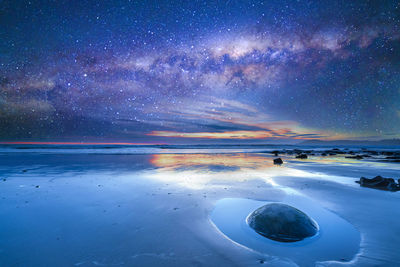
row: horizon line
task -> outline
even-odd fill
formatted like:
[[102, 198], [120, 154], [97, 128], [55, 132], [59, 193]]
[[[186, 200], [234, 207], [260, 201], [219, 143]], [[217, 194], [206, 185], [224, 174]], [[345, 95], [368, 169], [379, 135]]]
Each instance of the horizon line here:
[[8, 144], [33, 145], [167, 145], [164, 143], [142, 143], [122, 142], [52, 142], [32, 141], [11, 141], [9, 142], [0, 142], [0, 144]]

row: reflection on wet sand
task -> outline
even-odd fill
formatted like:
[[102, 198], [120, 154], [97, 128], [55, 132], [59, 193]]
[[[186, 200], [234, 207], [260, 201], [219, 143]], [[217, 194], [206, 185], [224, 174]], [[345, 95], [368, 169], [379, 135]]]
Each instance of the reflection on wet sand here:
[[232, 154], [157, 154], [153, 155], [149, 162], [158, 169], [147, 174], [149, 178], [160, 180], [177, 184], [194, 189], [204, 188], [206, 186], [225, 186], [232, 182], [244, 182], [250, 180], [262, 180], [273, 186], [278, 186], [272, 178], [278, 176], [310, 177], [314, 175], [308, 172], [291, 168], [284, 166], [274, 165], [271, 157], [260, 154], [238, 153]]
[[232, 154], [157, 154], [153, 155], [150, 161], [154, 166], [162, 168], [166, 168], [170, 167], [174, 168], [187, 167], [198, 168], [210, 166], [216, 166], [227, 167], [229, 170], [229, 167], [236, 167], [240, 169], [245, 168], [250, 168], [254, 169], [261, 168], [266, 168], [275, 167], [269, 157], [254, 154], [238, 153]]

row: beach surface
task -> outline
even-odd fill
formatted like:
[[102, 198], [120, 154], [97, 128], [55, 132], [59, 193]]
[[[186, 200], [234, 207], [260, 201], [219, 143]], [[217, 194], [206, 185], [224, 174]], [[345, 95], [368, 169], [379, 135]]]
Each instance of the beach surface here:
[[[77, 148], [55, 147], [15, 147], [5, 146], [0, 151], [0, 266], [366, 266], [400, 266], [400, 208], [400, 192], [391, 192], [362, 187], [354, 182], [362, 176], [370, 178], [380, 175], [400, 179], [400, 163], [384, 161], [380, 156], [359, 160], [346, 157], [342, 154], [322, 156], [320, 152], [328, 148], [311, 148], [315, 152], [306, 159], [297, 159], [294, 154], [279, 154], [284, 163], [280, 165], [273, 165], [274, 154], [270, 152], [277, 149], [297, 149], [292, 147], [219, 147], [215, 148], [165, 147], [146, 148], [96, 147]], [[312, 214], [313, 210], [318, 210], [316, 222], [321, 224], [321, 236], [313, 240], [288, 246], [262, 237], [268, 245], [252, 246], [245, 238], [231, 236], [214, 221], [212, 216], [219, 204], [233, 199], [239, 210], [250, 201], [254, 205], [275, 202], [288, 203]], [[324, 228], [341, 233], [341, 223], [352, 229], [354, 236], [343, 237], [343, 242], [353, 242], [343, 257], [334, 253], [323, 254], [316, 249], [309, 249], [319, 240], [325, 240], [326, 250], [338, 251], [347, 245], [331, 241]], [[225, 212], [227, 205], [218, 210]], [[330, 225], [328, 218], [333, 218]]]

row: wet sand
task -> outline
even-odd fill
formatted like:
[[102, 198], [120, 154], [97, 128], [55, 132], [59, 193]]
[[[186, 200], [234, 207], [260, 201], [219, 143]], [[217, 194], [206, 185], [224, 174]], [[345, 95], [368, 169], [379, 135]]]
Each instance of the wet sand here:
[[278, 166], [272, 163], [274, 156], [268, 153], [231, 153], [217, 154], [208, 152], [201, 154], [147, 154], [27, 153], [0, 153], [0, 260], [1, 266], [232, 266], [305, 266], [282, 247], [279, 252], [254, 250], [232, 240], [221, 232], [212, 221], [210, 217], [220, 199], [235, 198], [272, 202], [281, 202], [295, 195], [308, 199], [320, 208], [348, 222], [360, 233], [359, 249], [353, 258], [312, 262], [317, 266], [400, 266], [400, 228], [398, 224], [400, 193], [363, 188], [354, 182], [362, 176], [373, 177], [377, 175], [396, 178], [400, 172], [400, 164], [372, 160], [357, 160], [338, 155], [324, 157], [312, 156], [305, 160], [296, 159], [294, 155], [282, 155], [284, 165]]

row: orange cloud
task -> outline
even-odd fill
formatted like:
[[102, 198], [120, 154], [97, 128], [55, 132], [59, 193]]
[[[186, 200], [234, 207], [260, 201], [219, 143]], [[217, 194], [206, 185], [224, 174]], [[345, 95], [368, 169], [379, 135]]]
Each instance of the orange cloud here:
[[255, 139], [276, 138], [281, 139], [285, 138], [300, 139], [314, 139], [319, 137], [312, 136], [308, 137], [304, 136], [299, 137], [290, 132], [287, 132], [287, 130], [279, 130], [277, 131], [236, 131], [214, 132], [190, 132], [190, 133], [171, 131], [153, 131], [146, 135], [153, 136], [171, 137], [182, 138], [193, 138], [216, 139]]

